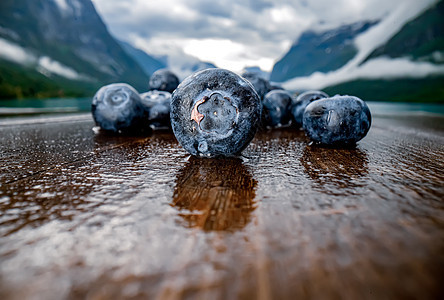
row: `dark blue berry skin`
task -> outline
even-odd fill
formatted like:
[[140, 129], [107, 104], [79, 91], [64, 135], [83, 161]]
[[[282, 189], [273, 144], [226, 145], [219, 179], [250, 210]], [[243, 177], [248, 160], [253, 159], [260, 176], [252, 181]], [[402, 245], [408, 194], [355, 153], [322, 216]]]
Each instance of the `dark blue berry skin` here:
[[141, 104], [141, 99], [138, 92], [134, 88], [127, 84], [123, 83], [117, 83], [113, 84], [107, 85], [99, 89], [93, 98], [92, 103], [92, 115], [97, 126], [106, 131], [115, 132], [126, 132], [140, 130], [146, 122], [144, 116], [144, 110]]
[[291, 105], [293, 100], [289, 92], [282, 90], [272, 90], [265, 95], [263, 102], [263, 119], [264, 125], [272, 128], [286, 126], [291, 123]]
[[204, 157], [236, 156], [248, 145], [255, 135], [260, 121], [262, 106], [258, 95], [249, 82], [233, 72], [222, 69], [214, 68], [197, 72], [185, 79], [172, 94], [171, 109], [171, 124], [174, 133], [181, 146], [194, 156]]
[[246, 79], [251, 83], [258, 94], [261, 100], [263, 100], [265, 95], [266, 94], [271, 90], [270, 83], [265, 79], [261, 77], [256, 73], [252, 72], [247, 72], [242, 74], [242, 77]]
[[170, 128], [171, 126], [170, 120], [171, 102], [171, 93], [164, 91], [153, 90], [145, 93], [141, 94], [142, 103], [147, 115], [148, 121], [153, 129], [157, 129]]
[[371, 126], [371, 113], [366, 103], [357, 97], [351, 96], [336, 96], [318, 100], [311, 103], [306, 107], [303, 116], [303, 127], [307, 136], [316, 143], [328, 146], [354, 146], [360, 140], [365, 137]]
[[327, 94], [321, 91], [308, 91], [298, 95], [298, 96], [292, 106], [291, 111], [293, 117], [293, 121], [296, 126], [300, 127], [302, 126], [303, 114], [305, 109], [307, 105], [316, 100], [317, 100], [329, 97]]
[[174, 73], [167, 69], [159, 69], [152, 74], [150, 78], [149, 83], [150, 90], [154, 90], [165, 91], [171, 93], [175, 90], [179, 83], [179, 79], [178, 78]]
[[283, 87], [279, 85], [274, 83], [270, 83], [269, 86], [269, 91], [276, 90], [284, 90], [284, 88]]

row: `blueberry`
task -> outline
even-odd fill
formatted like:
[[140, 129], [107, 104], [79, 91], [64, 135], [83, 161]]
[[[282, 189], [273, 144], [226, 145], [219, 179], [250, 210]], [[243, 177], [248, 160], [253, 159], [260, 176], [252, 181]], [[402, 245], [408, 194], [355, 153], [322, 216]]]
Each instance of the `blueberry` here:
[[167, 69], [159, 69], [152, 74], [149, 81], [150, 90], [154, 90], [165, 91], [171, 93], [175, 90], [179, 83], [179, 79], [178, 78], [174, 73]]
[[284, 90], [284, 88], [280, 85], [275, 83], [271, 83], [270, 81], [269, 86], [269, 91], [276, 90]]
[[263, 102], [263, 119], [266, 126], [273, 127], [279, 127], [289, 125], [291, 121], [291, 112], [290, 110], [292, 102], [292, 98], [290, 94], [286, 91], [282, 90], [272, 90], [265, 95]]
[[299, 95], [296, 99], [292, 106], [291, 111], [293, 118], [294, 124], [299, 127], [302, 126], [303, 113], [307, 105], [316, 100], [329, 97], [327, 94], [321, 91], [308, 91]]
[[137, 91], [129, 85], [124, 83], [116, 83], [101, 87], [95, 95], [92, 101], [92, 115], [97, 126], [106, 131], [117, 132], [139, 130], [144, 125], [144, 110], [141, 104], [141, 99]]
[[170, 113], [171, 93], [164, 91], [153, 90], [145, 93], [141, 94], [142, 103], [147, 115], [148, 121], [151, 127], [155, 129], [167, 128], [171, 127], [170, 124]]
[[150, 108], [156, 104], [161, 103], [170, 103], [171, 99], [171, 93], [165, 91], [153, 90], [148, 92], [140, 94], [143, 106], [147, 108]]
[[265, 79], [261, 77], [256, 73], [252, 72], [247, 72], [242, 74], [242, 77], [246, 79], [251, 83], [258, 94], [261, 100], [264, 98], [265, 94], [269, 92], [270, 90], [270, 83]]
[[249, 82], [243, 78], [228, 70], [214, 68], [197, 72], [185, 79], [172, 94], [171, 109], [171, 124], [174, 133], [181, 146], [193, 155], [206, 157], [231, 156], [239, 154], [249, 143], [253, 139], [260, 121], [262, 107], [259, 97]]
[[332, 146], [353, 146], [366, 135], [370, 128], [371, 124], [371, 116], [370, 111], [366, 103], [357, 97], [351, 96], [337, 96], [321, 99], [310, 103], [306, 108], [303, 115], [303, 127], [307, 136], [313, 141], [320, 144]]

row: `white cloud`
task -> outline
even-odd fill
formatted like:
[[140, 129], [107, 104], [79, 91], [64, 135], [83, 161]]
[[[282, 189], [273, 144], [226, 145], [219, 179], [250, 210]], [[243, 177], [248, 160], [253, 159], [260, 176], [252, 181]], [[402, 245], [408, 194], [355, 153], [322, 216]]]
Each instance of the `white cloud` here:
[[91, 81], [92, 79], [85, 75], [80, 74], [73, 69], [65, 65], [46, 56], [43, 56], [38, 59], [37, 66], [37, 70], [44, 75], [48, 77], [54, 74], [73, 80], [84, 80]]
[[69, 7], [66, 1], [67, 0], [54, 0], [55, 3], [59, 8], [62, 12], [67, 12], [69, 9]]
[[0, 39], [0, 57], [4, 57], [2, 58], [21, 64], [31, 64], [36, 62], [36, 58], [31, 52], [20, 46], [16, 44], [1, 38]]
[[190, 55], [195, 55], [205, 60], [211, 60], [215, 57], [219, 57], [222, 59], [226, 59], [241, 52], [245, 51], [244, 45], [225, 39], [203, 39], [199, 40], [195, 39], [190, 39], [184, 47], [184, 52]]
[[[307, 25], [307, 19], [295, 13], [293, 8], [287, 4], [276, 6], [263, 4], [264, 8], [259, 10], [260, 0], [250, 6], [246, 3], [230, 0], [222, 2], [215, 1], [208, 5], [203, 1], [168, 0], [160, 2], [148, 1], [127, 1], [123, 4], [113, 1], [96, 0], [94, 3], [114, 35], [138, 46], [145, 45], [142, 49], [152, 54], [166, 54], [171, 55], [178, 52], [176, 47], [202, 60], [208, 60], [220, 66], [237, 71], [242, 70], [245, 65], [259, 65], [263, 68], [270, 70], [274, 62], [286, 49], [292, 42], [302, 24]], [[192, 53], [190, 51], [196, 44], [195, 40], [199, 40], [200, 48]], [[219, 46], [216, 50], [214, 41], [218, 41]], [[295, 23], [297, 28], [292, 28]], [[233, 51], [233, 45], [237, 51]]]
[[[427, 5], [434, 0], [340, 0], [336, 1], [322, 0], [240, 0], [209, 1], [201, 0], [168, 0], [156, 1], [134, 0], [94, 0], [94, 4], [114, 35], [137, 46], [144, 45], [143, 49], [149, 53], [173, 55], [184, 51], [203, 60], [210, 60], [217, 65], [239, 72], [245, 66], [258, 65], [267, 71], [271, 70], [274, 61], [276, 61], [288, 51], [288, 47], [306, 30], [323, 30], [362, 20], [376, 20], [403, 6], [406, 15], [415, 14], [423, 6]], [[213, 49], [217, 43], [222, 48]], [[200, 49], [192, 48], [199, 43]], [[399, 15], [400, 21], [405, 16]]]
[[292, 23], [295, 17], [292, 7], [286, 6], [280, 6], [282, 7], [278, 7], [272, 8], [270, 10], [271, 20], [279, 24], [284, 23]]
[[46, 56], [41, 56], [38, 61], [38, 65], [51, 73], [52, 73], [65, 77], [69, 79], [79, 79], [79, 74], [74, 70], [64, 65], [57, 61], [53, 60], [50, 58]]
[[412, 61], [407, 58], [403, 58], [391, 59], [386, 57], [383, 57], [370, 60], [358, 67], [350, 69], [342, 68], [336, 71], [325, 73], [318, 72], [306, 77], [299, 77], [288, 81], [282, 84], [283, 87], [290, 90], [322, 89], [329, 86], [357, 79], [384, 79], [409, 78], [423, 78], [431, 75], [444, 74], [444, 65], [438, 65], [425, 62], [416, 62]]
[[59, 62], [52, 59], [46, 56], [37, 57], [29, 51], [22, 47], [16, 44], [1, 38], [0, 39], [0, 57], [13, 62], [31, 67], [36, 67], [36, 69], [44, 75], [49, 76], [52, 74], [56, 74], [63, 77], [70, 79], [77, 80], [92, 80], [84, 75], [78, 73], [71, 68], [64, 65]]
[[218, 67], [236, 70], [240, 70], [246, 66], [244, 65], [256, 65], [264, 69], [269, 69], [273, 66], [274, 60], [271, 58], [249, 56], [245, 56], [245, 54], [248, 50], [244, 44], [234, 42], [228, 39], [203, 39], [201, 40], [193, 39], [186, 42], [184, 47], [184, 51], [186, 54], [196, 56], [205, 61], [214, 61], [217, 59], [218, 63]]

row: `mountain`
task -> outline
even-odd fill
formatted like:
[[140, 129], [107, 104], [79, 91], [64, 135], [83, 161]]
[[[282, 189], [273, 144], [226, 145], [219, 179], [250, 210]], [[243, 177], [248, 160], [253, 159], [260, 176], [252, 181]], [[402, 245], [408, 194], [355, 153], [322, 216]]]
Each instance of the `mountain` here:
[[392, 60], [407, 59], [412, 62], [420, 64], [429, 63], [429, 65], [439, 68], [440, 72], [421, 77], [414, 78], [410, 78], [409, 74], [405, 74], [396, 78], [388, 79], [361, 78], [340, 83], [325, 87], [324, 90], [329, 94], [343, 93], [352, 94], [365, 99], [398, 101], [433, 102], [444, 102], [444, 1], [440, 1], [428, 9], [416, 18], [405, 24], [388, 42], [372, 51], [368, 57], [364, 59], [361, 65], [365, 65], [382, 58], [391, 58]]
[[91, 1], [87, 0], [0, 0], [0, 98], [61, 96], [68, 95], [90, 95], [100, 86], [114, 82], [126, 82], [140, 89], [145, 88], [149, 77], [132, 57], [125, 52], [119, 44], [110, 34], [95, 9]]
[[155, 71], [162, 68], [167, 68], [171, 70], [181, 79], [183, 79], [188, 76], [197, 71], [209, 68], [217, 68], [213, 63], [201, 61], [197, 58], [189, 55], [181, 51], [176, 52], [169, 55], [153, 56], [140, 49], [136, 48], [127, 42], [119, 41], [125, 51], [136, 60], [146, 73], [151, 74]]
[[178, 76], [180, 81], [184, 80], [188, 76], [195, 72], [209, 68], [217, 68], [214, 64], [210, 62], [205, 62], [198, 59], [197, 57], [187, 54], [181, 50], [177, 50], [179, 51], [174, 52], [162, 57], [167, 63], [167, 67]]
[[355, 56], [358, 52], [356, 47], [353, 43], [353, 39], [359, 34], [367, 30], [378, 22], [373, 22], [367, 21], [342, 26], [338, 28], [319, 33], [312, 31], [304, 32], [296, 42], [292, 45], [290, 49], [274, 66], [270, 76], [270, 80], [276, 82], [282, 82], [295, 77], [303, 76], [307, 76], [315, 72], [326, 72], [338, 69]]
[[444, 64], [444, 1], [441, 1], [413, 20], [404, 25], [399, 32], [392, 37], [387, 43], [377, 48], [368, 56], [364, 62], [377, 57], [386, 56], [393, 58], [407, 56], [416, 61], [428, 61], [440, 64]]
[[122, 41], [119, 41], [120, 44], [127, 53], [140, 65], [146, 74], [151, 74], [155, 72], [155, 71], [159, 69], [166, 68], [166, 64], [160, 60], [157, 59], [147, 54], [147, 53], [140, 49], [134, 47], [130, 44], [126, 42]]
[[[333, 56], [324, 54], [324, 63], [330, 68], [323, 68], [314, 60], [315, 69], [313, 74], [295, 75], [289, 79], [285, 78], [284, 87], [291, 90], [321, 89], [330, 94], [346, 94], [355, 95], [366, 100], [401, 101], [430, 102], [444, 102], [444, 2], [440, 1], [417, 2], [414, 9], [407, 5], [401, 6], [383, 18], [378, 23], [356, 31], [357, 36], [334, 34], [337, 39], [334, 43], [339, 45], [351, 44], [357, 53], [349, 56], [339, 64], [337, 57], [348, 56], [332, 51]], [[307, 64], [302, 58], [298, 60], [289, 60], [285, 63], [290, 67], [296, 69], [305, 69]], [[323, 36], [342, 31], [344, 27], [317, 34]], [[291, 49], [300, 48], [305, 44], [297, 42]], [[282, 68], [276, 64], [275, 69]], [[309, 44], [309, 49], [314, 48]], [[336, 69], [330, 66], [335, 65]]]

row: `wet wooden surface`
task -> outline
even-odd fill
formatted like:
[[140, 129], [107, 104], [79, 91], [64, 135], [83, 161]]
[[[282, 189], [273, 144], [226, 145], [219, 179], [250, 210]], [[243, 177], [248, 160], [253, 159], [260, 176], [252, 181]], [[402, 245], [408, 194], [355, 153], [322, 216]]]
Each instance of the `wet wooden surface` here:
[[158, 132], [146, 137], [113, 137], [94, 133], [90, 115], [72, 115], [52, 118], [0, 120], [0, 299], [356, 299], [444, 299], [444, 118], [436, 116], [376, 116], [368, 136], [354, 150], [317, 148], [310, 145], [303, 133], [292, 128], [259, 133], [240, 159], [216, 160], [190, 158], [169, 132]]

